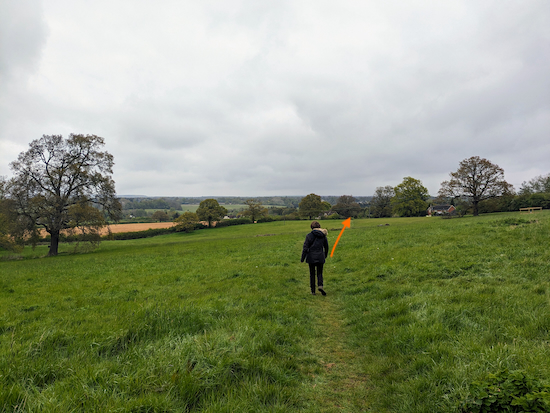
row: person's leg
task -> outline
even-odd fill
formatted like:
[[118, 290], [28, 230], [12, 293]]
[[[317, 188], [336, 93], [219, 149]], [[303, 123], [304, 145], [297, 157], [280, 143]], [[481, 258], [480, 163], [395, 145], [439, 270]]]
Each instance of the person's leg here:
[[309, 263], [310, 279], [310, 283], [311, 293], [314, 294], [315, 294], [315, 264]]
[[324, 291], [323, 276], [323, 263], [319, 263], [321, 264], [317, 264], [317, 272], [318, 290], [323, 294], [321, 295], [326, 295], [326, 292]]

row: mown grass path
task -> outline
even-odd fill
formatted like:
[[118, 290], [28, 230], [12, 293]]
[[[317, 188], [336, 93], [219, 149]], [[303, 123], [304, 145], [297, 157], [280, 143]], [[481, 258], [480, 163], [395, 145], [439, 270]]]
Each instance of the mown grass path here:
[[322, 367], [318, 372], [314, 373], [313, 384], [311, 391], [319, 412], [364, 412], [369, 410], [366, 396], [369, 389], [369, 377], [360, 371], [362, 356], [347, 345], [347, 333], [342, 309], [338, 302], [338, 298], [330, 293], [324, 297], [319, 295], [311, 296], [311, 310], [316, 314], [319, 332], [314, 342], [314, 346], [311, 350], [320, 360]]

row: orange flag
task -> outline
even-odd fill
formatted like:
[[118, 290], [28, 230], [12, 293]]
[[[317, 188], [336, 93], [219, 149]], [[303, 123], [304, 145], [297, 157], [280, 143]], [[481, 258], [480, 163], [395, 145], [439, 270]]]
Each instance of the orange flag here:
[[341, 223], [344, 225], [338, 237], [337, 238], [335, 243], [332, 249], [330, 256], [332, 257], [335, 249], [342, 235], [346, 228], [350, 228], [351, 220], [351, 216]]

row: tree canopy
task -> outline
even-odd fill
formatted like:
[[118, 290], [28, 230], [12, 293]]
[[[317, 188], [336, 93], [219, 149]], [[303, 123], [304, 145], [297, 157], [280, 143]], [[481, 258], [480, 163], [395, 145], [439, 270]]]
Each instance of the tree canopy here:
[[25, 238], [28, 238], [29, 232], [32, 232], [32, 228], [27, 228], [19, 222], [15, 206], [14, 201], [6, 198], [7, 186], [6, 180], [2, 177], [0, 177], [0, 248], [12, 251], [18, 251], [22, 248]]
[[534, 178], [527, 182], [523, 182], [519, 191], [520, 195], [540, 193], [550, 193], [550, 174], [545, 175], [541, 175]]
[[423, 186], [421, 181], [413, 178], [409, 176], [404, 178], [403, 182], [395, 187], [394, 190], [395, 194], [391, 201], [394, 213], [400, 216], [411, 217], [425, 215], [429, 204], [426, 202], [429, 198], [428, 190]]
[[338, 198], [337, 204], [332, 207], [332, 210], [336, 212], [346, 218], [351, 217], [356, 217], [361, 211], [361, 206], [356, 202], [355, 198], [351, 195], [343, 195]]
[[299, 204], [299, 212], [301, 216], [307, 217], [311, 219], [318, 216], [323, 210], [323, 206], [322, 201], [320, 196], [312, 193], [303, 198]]
[[194, 231], [195, 227], [199, 220], [198, 214], [192, 212], [186, 211], [174, 220], [176, 224], [176, 231], [190, 232]]
[[151, 217], [154, 221], [162, 222], [166, 222], [170, 220], [170, 218], [167, 212], [165, 211], [158, 210], [154, 212]]
[[225, 207], [219, 205], [218, 201], [215, 199], [204, 199], [200, 204], [196, 212], [196, 213], [201, 220], [208, 222], [208, 226], [211, 227], [211, 223], [216, 220], [220, 220], [228, 213]]
[[387, 217], [392, 217], [392, 205], [391, 201], [395, 194], [393, 186], [386, 186], [384, 187], [377, 187], [374, 195], [371, 201], [370, 214], [376, 218]]
[[93, 135], [81, 135], [71, 134], [66, 140], [60, 135], [45, 135], [41, 138], [31, 142], [27, 151], [19, 154], [18, 159], [10, 164], [14, 176], [8, 183], [8, 198], [12, 201], [17, 214], [27, 227], [42, 228], [51, 236], [49, 255], [57, 255], [61, 231], [79, 229], [85, 234], [98, 236], [99, 229], [106, 224], [106, 219], [119, 220], [121, 207], [116, 197], [114, 182], [111, 176], [114, 163], [112, 155], [100, 150], [104, 145], [103, 138]]
[[451, 179], [447, 181], [442, 182], [439, 192], [440, 196], [452, 198], [466, 198], [471, 203], [474, 217], [479, 215], [479, 202], [487, 199], [492, 198], [513, 192], [513, 187], [504, 180], [504, 170], [497, 165], [484, 158], [478, 156], [474, 156], [460, 162], [459, 167], [456, 171], [450, 173]]
[[245, 202], [248, 207], [243, 213], [243, 215], [249, 216], [253, 223], [260, 217], [266, 216], [268, 213], [268, 209], [264, 207], [261, 201], [253, 199], [249, 199], [245, 201]]

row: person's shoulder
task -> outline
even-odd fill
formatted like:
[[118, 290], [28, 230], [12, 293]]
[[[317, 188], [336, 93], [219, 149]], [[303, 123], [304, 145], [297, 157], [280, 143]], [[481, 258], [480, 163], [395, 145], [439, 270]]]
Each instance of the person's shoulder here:
[[326, 236], [328, 235], [328, 230], [324, 228], [316, 228], [311, 232], [316, 231], [320, 232]]

